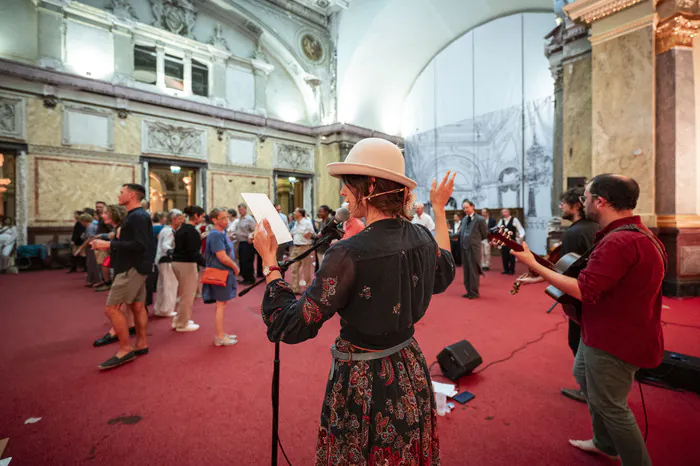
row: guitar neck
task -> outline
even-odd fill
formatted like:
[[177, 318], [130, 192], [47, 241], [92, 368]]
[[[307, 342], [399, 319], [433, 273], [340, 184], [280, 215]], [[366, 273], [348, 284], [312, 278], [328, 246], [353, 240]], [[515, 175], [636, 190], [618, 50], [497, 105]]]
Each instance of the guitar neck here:
[[[510, 249], [514, 250], [521, 253], [524, 249], [522, 245], [510, 239], [499, 233], [492, 233], [488, 235], [490, 240], [494, 240], [500, 243], [504, 246]], [[539, 264], [551, 270], [555, 270], [555, 266], [551, 262], [544, 258], [536, 254], [531, 251], [531, 253]]]

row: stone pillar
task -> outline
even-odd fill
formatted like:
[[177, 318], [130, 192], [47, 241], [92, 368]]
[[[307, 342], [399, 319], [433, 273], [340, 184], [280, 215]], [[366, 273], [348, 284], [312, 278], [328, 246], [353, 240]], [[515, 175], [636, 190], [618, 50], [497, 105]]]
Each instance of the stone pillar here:
[[65, 26], [62, 8], [59, 6], [51, 4], [45, 2], [41, 2], [41, 6], [37, 8], [38, 22], [38, 59], [37, 64], [42, 67], [59, 70], [63, 69], [63, 54], [65, 39]]
[[186, 53], [183, 58], [184, 73], [183, 80], [183, 88], [184, 94], [188, 96], [192, 95], [192, 58], [190, 54]]
[[114, 68], [113, 83], [128, 86], [132, 86], [134, 82], [133, 76], [134, 68], [134, 46], [130, 27], [116, 23], [112, 30], [114, 42]]
[[559, 65], [555, 71], [554, 102], [555, 106], [554, 113], [553, 163], [553, 174], [551, 204], [551, 211], [554, 213], [558, 212], [559, 196], [565, 189], [563, 177], [563, 124], [564, 120], [563, 103], [564, 94], [563, 91], [563, 76], [562, 69]]
[[28, 201], [28, 154], [24, 151], [20, 151], [16, 159], [16, 177], [17, 183], [16, 196], [16, 223], [18, 238], [18, 245], [26, 245], [28, 242], [27, 230], [28, 224], [28, 214], [29, 210]]
[[255, 110], [260, 113], [266, 115], [267, 111], [267, 100], [266, 96], [268, 77], [270, 73], [274, 70], [274, 66], [264, 61], [257, 59], [253, 59], [252, 62], [255, 79]]
[[160, 89], [165, 90], [165, 73], [164, 69], [165, 53], [164, 47], [161, 45], [156, 45], [157, 65], [157, 77], [156, 86]]
[[697, 127], [695, 70], [692, 38], [700, 29], [700, 15], [676, 13], [660, 22], [656, 32], [656, 148], [657, 152], [656, 167], [656, 202], [658, 233], [669, 254], [669, 269], [664, 284], [664, 294], [672, 296], [700, 296], [700, 216], [698, 171], [700, 166], [696, 136]]

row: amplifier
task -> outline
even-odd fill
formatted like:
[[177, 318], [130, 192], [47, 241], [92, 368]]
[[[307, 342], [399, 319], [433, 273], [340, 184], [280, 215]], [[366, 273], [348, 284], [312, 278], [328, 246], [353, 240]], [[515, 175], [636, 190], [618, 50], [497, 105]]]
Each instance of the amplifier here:
[[444, 375], [451, 380], [456, 381], [461, 377], [471, 372], [483, 362], [481, 357], [472, 345], [466, 339], [446, 347], [441, 351], [437, 357], [438, 362]]
[[636, 377], [638, 381], [661, 382], [675, 388], [700, 393], [700, 358], [672, 352], [665, 351], [662, 363], [657, 367], [653, 369], [641, 369], [637, 372]]

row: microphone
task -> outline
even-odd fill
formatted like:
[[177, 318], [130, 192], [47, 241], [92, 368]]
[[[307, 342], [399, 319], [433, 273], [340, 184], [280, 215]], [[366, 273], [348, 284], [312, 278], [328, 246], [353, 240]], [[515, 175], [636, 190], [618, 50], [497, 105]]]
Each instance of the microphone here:
[[329, 242], [334, 239], [341, 239], [344, 233], [341, 226], [350, 217], [350, 213], [348, 209], [343, 206], [336, 211], [335, 216], [332, 217], [330, 222], [320, 231], [317, 238], [314, 242], [314, 244], [320, 244], [323, 242]]

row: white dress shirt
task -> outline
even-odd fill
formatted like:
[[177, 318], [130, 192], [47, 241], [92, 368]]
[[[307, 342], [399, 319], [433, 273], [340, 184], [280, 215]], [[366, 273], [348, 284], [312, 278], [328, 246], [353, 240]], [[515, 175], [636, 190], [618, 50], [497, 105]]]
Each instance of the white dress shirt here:
[[512, 225], [518, 231], [518, 237], [517, 239], [520, 243], [524, 238], [526, 233], [525, 230], [517, 218], [511, 216], [509, 219], [501, 218], [497, 224], [497, 228], [504, 227], [509, 223], [512, 218], [513, 221]]
[[428, 230], [432, 232], [435, 228], [435, 224], [432, 218], [428, 214], [424, 213], [420, 216], [415, 213], [413, 218], [412, 223], [421, 225], [425, 226]]
[[294, 226], [291, 230], [294, 245], [303, 246], [312, 244], [313, 240], [304, 236], [308, 233], [314, 234], [315, 232], [312, 221], [308, 217], [304, 217], [296, 221]]

